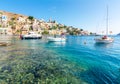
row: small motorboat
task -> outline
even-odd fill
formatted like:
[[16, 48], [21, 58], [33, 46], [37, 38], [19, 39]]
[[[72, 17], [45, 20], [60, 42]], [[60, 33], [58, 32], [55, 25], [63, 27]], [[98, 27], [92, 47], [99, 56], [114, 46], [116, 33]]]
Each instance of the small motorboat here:
[[49, 37], [46, 39], [50, 42], [65, 42], [66, 40], [66, 38], [64, 37]]
[[23, 39], [41, 39], [42, 37], [42, 35], [41, 34], [37, 34], [34, 32], [29, 32], [28, 34], [24, 35], [20, 35], [20, 38]]

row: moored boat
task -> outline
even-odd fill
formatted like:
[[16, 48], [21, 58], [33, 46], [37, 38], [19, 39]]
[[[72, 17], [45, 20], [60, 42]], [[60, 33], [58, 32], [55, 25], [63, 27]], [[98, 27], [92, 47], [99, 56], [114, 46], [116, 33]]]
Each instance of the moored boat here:
[[41, 39], [42, 37], [42, 35], [41, 34], [37, 34], [34, 32], [29, 32], [29, 33], [25, 35], [21, 35], [20, 38], [23, 39]]
[[65, 42], [66, 41], [66, 37], [63, 35], [56, 35], [49, 37], [46, 39], [50, 42]]
[[48, 39], [47, 37], [48, 41], [53, 42], [65, 42], [66, 40], [66, 38], [60, 37], [48, 37]]
[[95, 39], [96, 43], [111, 43], [115, 40], [113, 38], [106, 36], [102, 36], [104, 37], [96, 38]]
[[96, 43], [112, 43], [114, 40], [114, 38], [108, 36], [108, 6], [107, 9], [107, 13], [106, 24], [107, 22], [106, 27], [106, 35], [103, 36], [98, 38], [95, 38]]

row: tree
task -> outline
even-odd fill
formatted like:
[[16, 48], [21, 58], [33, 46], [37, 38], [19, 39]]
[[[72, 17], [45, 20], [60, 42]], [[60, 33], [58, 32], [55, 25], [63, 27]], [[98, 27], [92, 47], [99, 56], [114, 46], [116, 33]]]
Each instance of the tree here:
[[51, 22], [56, 23], [55, 19], [54, 21]]
[[3, 14], [1, 11], [0, 14]]
[[80, 29], [80, 31], [83, 31], [83, 29]]
[[28, 29], [33, 31], [33, 26], [29, 26], [31, 27]]
[[15, 21], [16, 18], [14, 17], [10, 19], [13, 21]]
[[64, 24], [64, 28], [67, 28], [66, 24], [65, 26]]
[[50, 33], [46, 30], [45, 30], [41, 33], [44, 35], [48, 35]]
[[90, 36], [91, 35], [94, 33], [90, 32]]
[[27, 18], [31, 21], [31, 25], [29, 29], [30, 30], [34, 31], [33, 30], [33, 26], [32, 26], [34, 19], [34, 17], [33, 16], [30, 16]]
[[17, 30], [16, 29], [16, 26], [14, 25], [12, 25], [11, 30], [12, 28], [12, 32], [13, 36], [15, 33], [13, 31]]
[[52, 29], [56, 30], [57, 28], [57, 26], [53, 26]]
[[33, 22], [34, 18], [33, 16], [29, 16], [28, 18], [31, 22], [32, 20]]
[[74, 32], [70, 31], [69, 33], [70, 35], [74, 35]]

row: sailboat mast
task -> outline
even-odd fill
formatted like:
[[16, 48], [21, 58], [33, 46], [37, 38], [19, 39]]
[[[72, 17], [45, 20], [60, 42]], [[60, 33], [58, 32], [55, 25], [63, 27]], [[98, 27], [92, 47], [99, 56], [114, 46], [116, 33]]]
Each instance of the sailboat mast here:
[[108, 5], [107, 7], [107, 12], [106, 23], [106, 35], [108, 35]]

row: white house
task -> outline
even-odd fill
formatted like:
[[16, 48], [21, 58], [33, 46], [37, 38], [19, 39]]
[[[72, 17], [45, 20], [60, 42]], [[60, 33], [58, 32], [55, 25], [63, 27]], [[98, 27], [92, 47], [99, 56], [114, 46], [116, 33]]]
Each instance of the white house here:
[[12, 35], [12, 29], [10, 28], [0, 28], [0, 34], [3, 34]]
[[18, 17], [17, 21], [18, 19], [18, 22], [25, 22], [26, 19], [22, 17]]
[[2, 21], [7, 21], [7, 16], [6, 15], [2, 15], [1, 17]]

